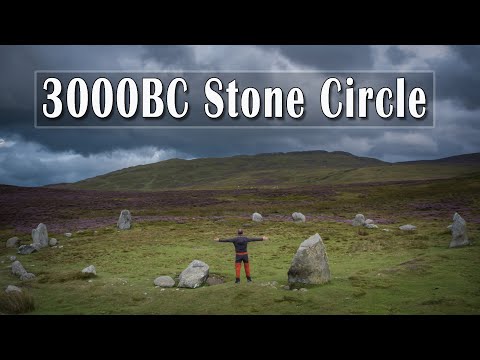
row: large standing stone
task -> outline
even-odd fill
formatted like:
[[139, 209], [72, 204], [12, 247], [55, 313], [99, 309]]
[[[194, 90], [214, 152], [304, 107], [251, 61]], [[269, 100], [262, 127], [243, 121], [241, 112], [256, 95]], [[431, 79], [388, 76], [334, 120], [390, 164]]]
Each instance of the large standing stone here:
[[17, 253], [23, 255], [27, 255], [32, 253], [38, 251], [38, 250], [37, 246], [31, 245], [22, 245], [18, 248]]
[[466, 221], [456, 212], [453, 217], [453, 222], [451, 230], [452, 232], [452, 239], [449, 246], [451, 248], [463, 246], [470, 244], [467, 233]]
[[352, 221], [352, 226], [364, 226], [366, 222], [365, 217], [363, 214], [357, 214], [353, 220]]
[[117, 223], [117, 227], [121, 230], [123, 230], [130, 229], [131, 225], [131, 215], [129, 210], [122, 210]]
[[157, 286], [161, 287], [170, 288], [174, 286], [175, 285], [175, 281], [169, 276], [159, 276], [161, 277], [157, 277], [154, 281], [154, 285]]
[[43, 248], [48, 246], [49, 244], [49, 239], [46, 225], [42, 223], [40, 223], [37, 227], [37, 228], [32, 230], [32, 233], [33, 245], [39, 248]]
[[6, 246], [7, 248], [11, 248], [18, 247], [20, 244], [20, 239], [17, 237], [12, 237], [6, 241]]
[[189, 265], [179, 276], [179, 282], [178, 287], [192, 288], [196, 288], [204, 284], [204, 283], [208, 277], [209, 273], [209, 266], [205, 263], [198, 260], [193, 260]]
[[22, 280], [27, 280], [31, 279], [35, 277], [35, 275], [31, 273], [28, 273], [21, 263], [17, 260], [12, 263], [11, 268], [12, 274], [19, 277], [21, 281]]
[[409, 224], [405, 225], [403, 225], [399, 227], [400, 230], [405, 231], [415, 231], [417, 229], [416, 226]]
[[257, 222], [262, 222], [263, 220], [263, 218], [261, 214], [256, 212], [252, 214], [252, 221]]
[[302, 213], [298, 212], [294, 212], [293, 214], [292, 212], [292, 217], [293, 221], [298, 222], [303, 222], [303, 224], [306, 220], [306, 218]]
[[330, 281], [331, 276], [329, 268], [328, 259], [325, 246], [319, 234], [317, 233], [301, 243], [292, 261], [288, 274], [288, 282], [291, 284], [322, 284]]

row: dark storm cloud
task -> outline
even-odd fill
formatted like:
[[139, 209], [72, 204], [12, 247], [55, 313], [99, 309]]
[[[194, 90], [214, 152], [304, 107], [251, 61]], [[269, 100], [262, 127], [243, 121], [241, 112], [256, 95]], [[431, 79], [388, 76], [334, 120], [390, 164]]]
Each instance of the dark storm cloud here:
[[[7, 142], [0, 146], [0, 183], [31, 185], [77, 180], [123, 167], [174, 157], [226, 156], [236, 154], [323, 149], [348, 151], [360, 155], [398, 161], [422, 158], [433, 158], [461, 153], [480, 151], [480, 113], [478, 96], [480, 87], [480, 56], [478, 47], [454, 47], [436, 48], [344, 46], [110, 46], [2, 46], [0, 50], [0, 137]], [[393, 69], [432, 69], [436, 71], [437, 85], [437, 125], [435, 129], [417, 130], [334, 129], [302, 130], [239, 130], [183, 129], [179, 130], [97, 129], [34, 129], [33, 124], [33, 70], [134, 70], [211, 69], [228, 70], [243, 69], [274, 70], [314, 69], [329, 70], [376, 69], [384, 70]]]

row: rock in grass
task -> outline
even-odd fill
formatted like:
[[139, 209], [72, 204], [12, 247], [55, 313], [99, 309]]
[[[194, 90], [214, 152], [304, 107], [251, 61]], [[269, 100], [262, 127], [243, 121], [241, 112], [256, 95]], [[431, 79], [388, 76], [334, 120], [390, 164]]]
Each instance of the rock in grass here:
[[154, 285], [157, 286], [164, 288], [170, 288], [174, 286], [175, 285], [175, 281], [169, 276], [159, 276], [161, 277], [157, 277], [154, 281]]
[[179, 276], [179, 281], [178, 288], [196, 288], [204, 284], [208, 277], [209, 273], [209, 266], [205, 263], [198, 260], [193, 260], [189, 265]]
[[42, 223], [40, 223], [37, 227], [37, 228], [32, 230], [32, 234], [33, 244], [36, 247], [40, 249], [48, 246], [49, 242], [49, 239], [46, 225]]
[[11, 270], [12, 274], [19, 277], [21, 281], [22, 280], [27, 280], [31, 279], [35, 277], [35, 275], [31, 273], [28, 273], [21, 263], [17, 260], [12, 263]]
[[376, 229], [379, 227], [375, 224], [371, 223], [367, 223], [363, 226], [366, 228], [371, 229]]
[[20, 244], [20, 239], [17, 237], [12, 237], [6, 241], [6, 248], [15, 248], [19, 246]]
[[49, 241], [49, 246], [56, 246], [58, 242], [57, 239], [53, 238], [50, 238]]
[[82, 270], [82, 273], [89, 275], [96, 276], [96, 270], [94, 265], [91, 265], [87, 267]]
[[364, 226], [366, 222], [363, 214], [357, 214], [353, 220], [352, 221], [352, 226]]
[[17, 253], [23, 255], [27, 255], [32, 253], [38, 251], [36, 246], [32, 245], [22, 245], [18, 248]]
[[17, 260], [16, 256], [10, 256], [9, 259], [12, 263], [13, 262]]
[[467, 233], [467, 228], [466, 221], [456, 212], [453, 217], [452, 232], [452, 239], [449, 246], [451, 248], [459, 247], [471, 244], [470, 243]]
[[118, 220], [117, 223], [117, 227], [121, 230], [125, 230], [130, 229], [131, 225], [131, 215], [129, 210], [122, 210]]
[[366, 219], [365, 222], [365, 224], [372, 224], [375, 222], [371, 219]]
[[252, 221], [257, 222], [262, 222], [263, 220], [263, 218], [261, 214], [256, 212], [252, 214]]
[[22, 289], [16, 286], [12, 285], [8, 285], [6, 289], [5, 288], [5, 293], [17, 292], [20, 293], [22, 292]]
[[302, 213], [298, 212], [295, 212], [291, 214], [293, 221], [298, 223], [301, 222], [305, 223], [306, 219], [306, 218]]
[[415, 231], [417, 229], [416, 226], [409, 224], [405, 225], [403, 225], [399, 227], [400, 230], [405, 231]]
[[69, 238], [72, 236], [72, 233], [66, 233], [63, 235]]
[[322, 284], [330, 281], [331, 277], [329, 268], [328, 259], [325, 246], [319, 234], [317, 233], [301, 243], [292, 261], [288, 274], [288, 280], [289, 284]]

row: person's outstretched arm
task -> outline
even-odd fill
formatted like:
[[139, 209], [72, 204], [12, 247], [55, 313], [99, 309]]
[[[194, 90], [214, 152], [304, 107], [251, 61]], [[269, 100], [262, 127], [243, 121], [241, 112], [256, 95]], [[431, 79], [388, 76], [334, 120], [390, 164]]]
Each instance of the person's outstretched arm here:
[[213, 241], [220, 242], [234, 242], [235, 240], [235, 238], [227, 239], [219, 239], [218, 237], [213, 239], [215, 240]]
[[261, 241], [268, 240], [268, 237], [264, 236], [262, 237], [252, 238], [248, 238], [248, 242], [255, 241]]

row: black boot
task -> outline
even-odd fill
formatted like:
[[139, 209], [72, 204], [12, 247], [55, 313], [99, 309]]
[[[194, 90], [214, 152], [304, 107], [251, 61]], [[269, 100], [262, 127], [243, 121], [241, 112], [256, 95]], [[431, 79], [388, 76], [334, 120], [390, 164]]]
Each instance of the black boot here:
[[247, 277], [247, 282], [252, 282], [252, 281], [251, 277]]
[[240, 283], [240, 278], [236, 278], [235, 283], [236, 284]]

